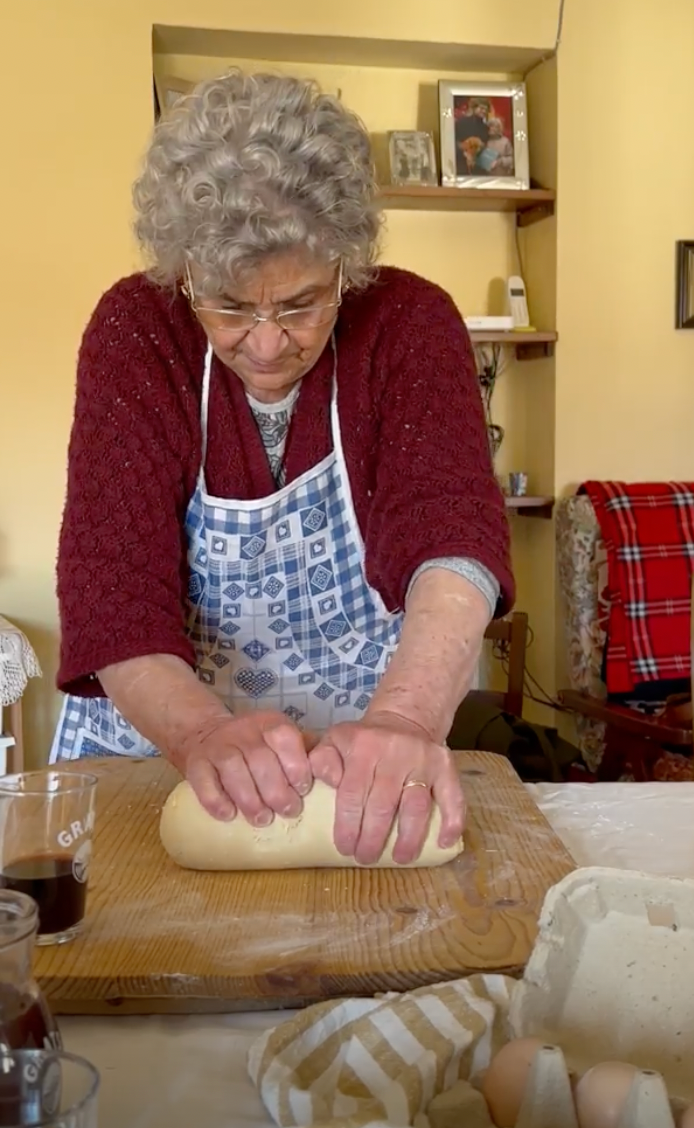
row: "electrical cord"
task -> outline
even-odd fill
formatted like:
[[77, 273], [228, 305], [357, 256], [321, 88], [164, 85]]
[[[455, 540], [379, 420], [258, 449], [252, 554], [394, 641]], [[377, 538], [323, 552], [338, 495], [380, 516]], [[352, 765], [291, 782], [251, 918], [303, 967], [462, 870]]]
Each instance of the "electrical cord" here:
[[563, 30], [565, 10], [565, 0], [560, 0], [558, 19], [558, 23], [555, 44], [555, 53], [558, 51], [561, 44]]
[[[549, 694], [540, 683], [530, 672], [526, 667], [524, 674], [524, 696], [535, 703], [559, 712], [567, 713], [571, 712], [563, 704]], [[506, 641], [499, 640], [492, 642], [492, 655], [500, 664], [502, 669], [507, 676], [509, 671], [510, 643]], [[528, 638], [527, 649], [530, 649], [535, 637], [532, 628], [528, 628]], [[538, 697], [531, 691], [534, 687], [542, 696]]]
[[505, 369], [507, 362], [500, 345], [496, 344], [489, 346], [477, 346], [475, 350], [475, 356], [478, 378], [492, 457], [496, 456], [504, 438], [504, 429], [493, 421], [492, 403], [497, 381]]
[[515, 243], [520, 275], [525, 281], [526, 275], [520, 237], [520, 230], [517, 224], [514, 225]]

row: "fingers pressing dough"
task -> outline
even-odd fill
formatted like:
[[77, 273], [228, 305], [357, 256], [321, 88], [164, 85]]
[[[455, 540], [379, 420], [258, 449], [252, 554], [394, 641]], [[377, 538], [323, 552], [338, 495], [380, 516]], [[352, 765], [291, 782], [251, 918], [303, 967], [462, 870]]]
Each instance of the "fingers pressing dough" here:
[[[220, 821], [209, 815], [199, 803], [191, 786], [182, 781], [168, 797], [161, 816], [160, 835], [165, 850], [177, 864], [187, 869], [217, 871], [333, 867], [357, 867], [354, 859], [340, 856], [333, 842], [333, 828], [335, 813], [335, 791], [317, 780], [304, 802], [303, 813], [296, 819], [277, 818], [266, 828], [255, 828], [240, 816], [229, 822]], [[463, 851], [462, 839], [448, 849], [441, 849], [437, 843], [440, 827], [439, 808], [434, 807], [427, 837], [419, 859], [406, 868], [439, 866], [453, 859]], [[376, 867], [382, 868], [395, 867], [392, 857], [397, 828], [393, 828], [383, 854]]]

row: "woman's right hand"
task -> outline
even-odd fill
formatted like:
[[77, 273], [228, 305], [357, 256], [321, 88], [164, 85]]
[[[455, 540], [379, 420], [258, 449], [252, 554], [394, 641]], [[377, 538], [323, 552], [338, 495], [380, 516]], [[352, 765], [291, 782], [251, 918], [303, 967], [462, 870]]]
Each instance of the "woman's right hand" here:
[[302, 811], [301, 797], [309, 792], [314, 779], [307, 753], [317, 742], [316, 735], [302, 734], [283, 712], [267, 710], [233, 716], [218, 697], [198, 679], [193, 669], [181, 658], [167, 654], [151, 654], [126, 660], [97, 671], [104, 691], [124, 717], [186, 776], [202, 805], [215, 818], [229, 820], [240, 814], [256, 827], [270, 824], [275, 814], [296, 818]]
[[302, 811], [302, 798], [311, 790], [313, 779], [307, 748], [313, 743], [282, 712], [259, 711], [238, 716], [231, 715], [211, 720], [206, 727], [188, 738], [171, 758], [185, 775], [203, 807], [216, 819], [229, 820], [239, 814], [252, 824], [259, 827], [270, 825], [275, 815], [297, 817]]

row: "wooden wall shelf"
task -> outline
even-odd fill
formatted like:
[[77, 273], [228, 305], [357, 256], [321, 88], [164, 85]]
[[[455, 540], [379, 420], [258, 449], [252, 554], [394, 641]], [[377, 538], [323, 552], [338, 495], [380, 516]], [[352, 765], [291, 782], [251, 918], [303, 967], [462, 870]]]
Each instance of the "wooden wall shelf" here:
[[551, 519], [555, 498], [551, 496], [530, 496], [520, 497], [504, 496], [507, 509], [511, 510], [513, 515]]
[[554, 352], [554, 347], [559, 335], [554, 331], [536, 331], [530, 332], [514, 331], [498, 332], [470, 331], [470, 336], [473, 346], [492, 345], [498, 345], [514, 348], [518, 361], [535, 359], [552, 356]]
[[386, 209], [484, 211], [517, 213], [517, 224], [523, 228], [553, 214], [556, 196], [554, 191], [542, 188], [532, 188], [524, 191], [508, 189], [472, 189], [438, 186], [410, 185], [383, 185], [379, 191]]

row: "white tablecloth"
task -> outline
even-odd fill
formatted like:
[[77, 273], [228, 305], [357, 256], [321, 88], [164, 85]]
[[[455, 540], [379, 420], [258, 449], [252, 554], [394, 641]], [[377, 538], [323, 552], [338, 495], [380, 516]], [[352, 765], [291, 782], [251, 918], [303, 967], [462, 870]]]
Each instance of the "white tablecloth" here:
[[[102, 1074], [99, 1128], [187, 1128], [247, 1128], [271, 1123], [246, 1073], [245, 1055], [256, 1035], [286, 1017], [278, 1013], [192, 1018], [70, 1018], [60, 1022], [68, 1049], [92, 1060]], [[663, 875], [694, 877], [694, 783], [616, 784], [531, 785], [530, 792], [579, 865], [605, 865]]]

